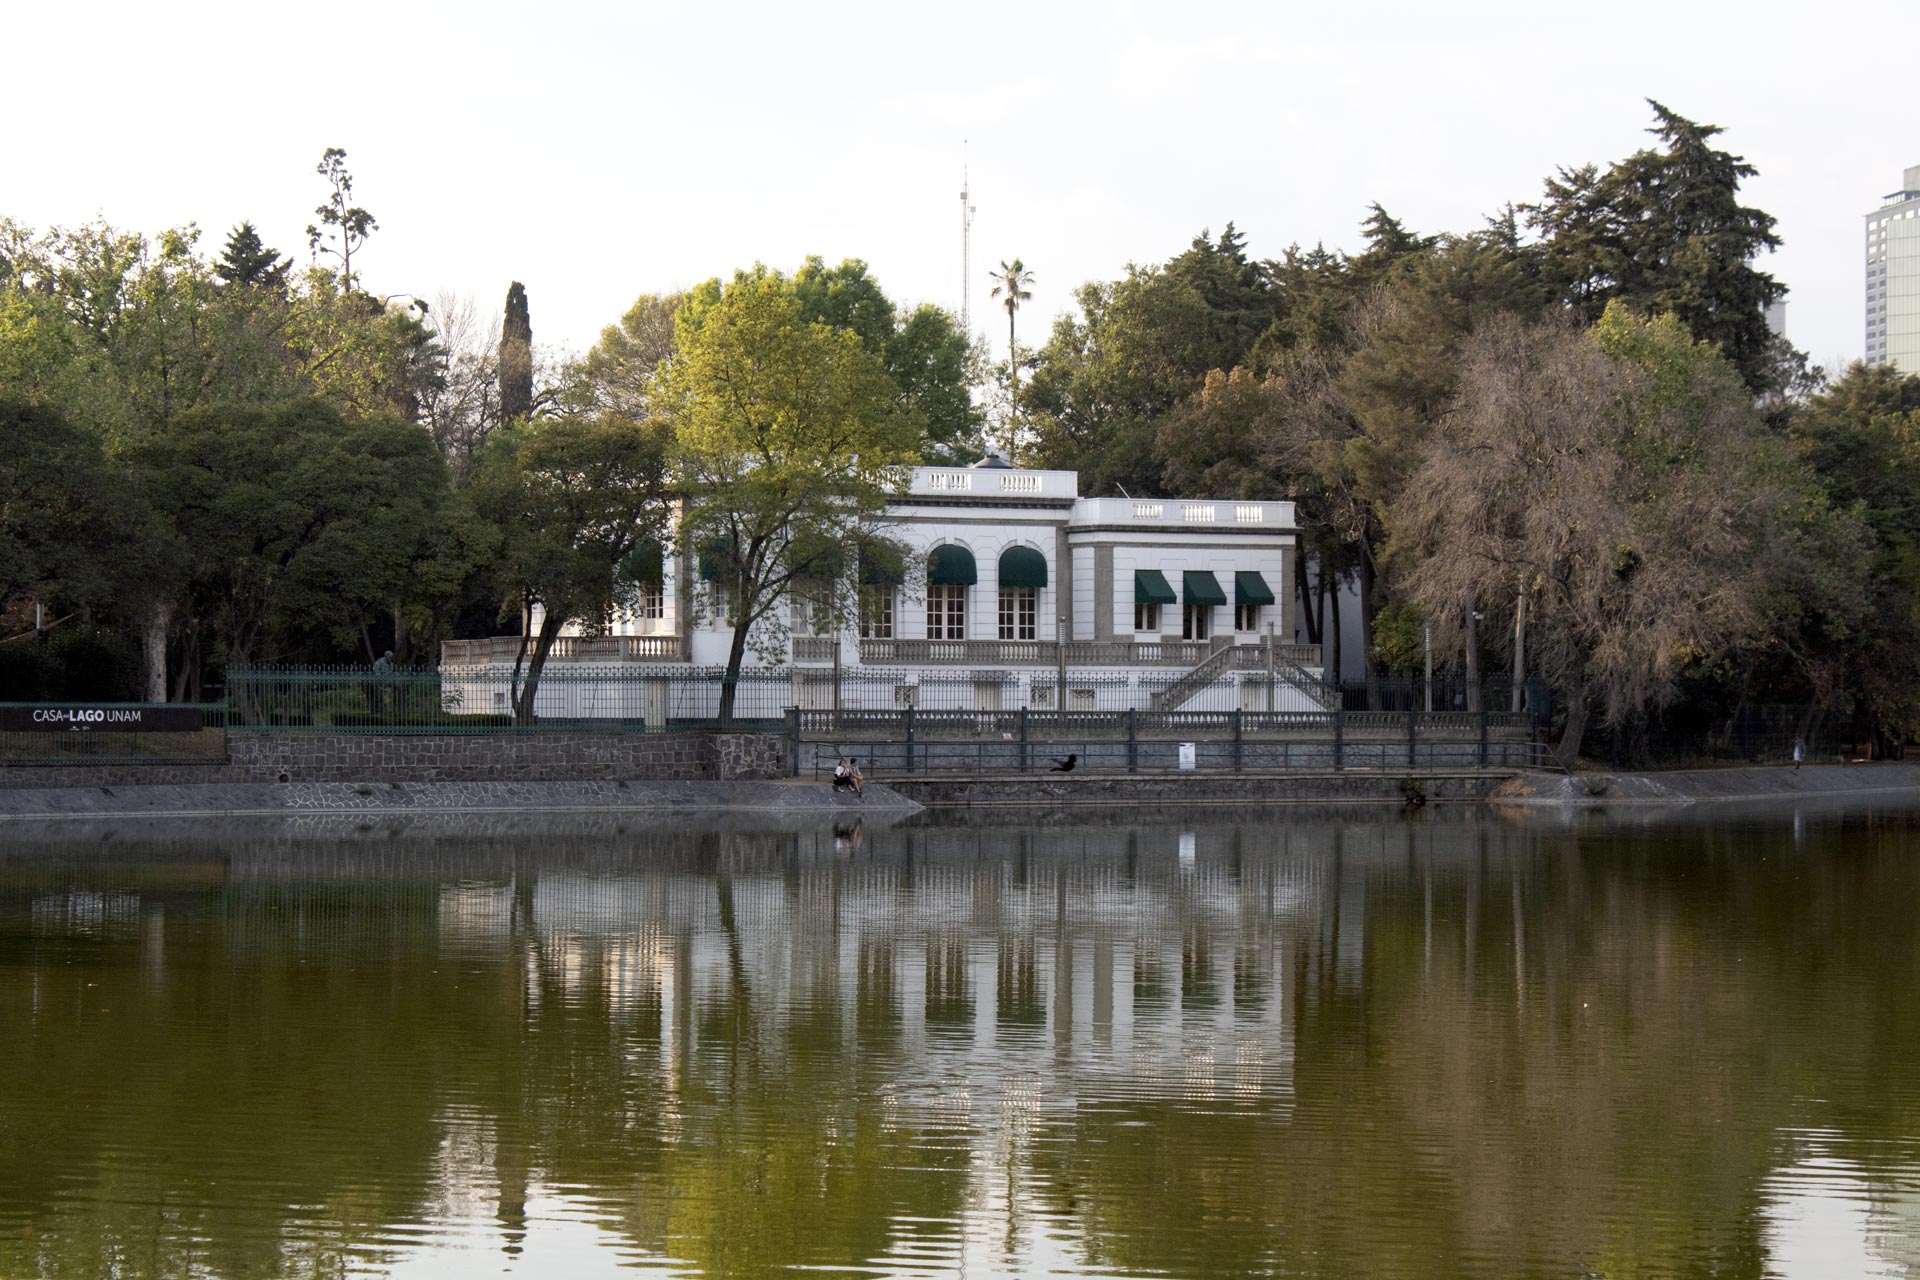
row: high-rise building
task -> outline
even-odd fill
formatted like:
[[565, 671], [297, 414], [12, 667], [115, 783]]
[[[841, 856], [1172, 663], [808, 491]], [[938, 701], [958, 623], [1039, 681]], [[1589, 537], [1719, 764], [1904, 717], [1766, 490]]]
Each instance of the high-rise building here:
[[1907, 373], [1920, 373], [1920, 166], [1905, 168], [1901, 189], [1888, 195], [1882, 207], [1866, 215], [1865, 359], [1869, 364], [1892, 363]]

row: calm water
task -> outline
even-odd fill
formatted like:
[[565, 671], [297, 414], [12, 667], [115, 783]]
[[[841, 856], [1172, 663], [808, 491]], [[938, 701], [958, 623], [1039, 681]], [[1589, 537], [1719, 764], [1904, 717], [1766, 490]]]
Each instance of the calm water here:
[[1920, 1276], [1920, 815], [1775, 811], [1661, 823], [1356, 813], [1110, 823], [1084, 817], [773, 833], [528, 819], [522, 829], [143, 826], [15, 829], [0, 842], [0, 1276], [767, 1275], [793, 1268], [842, 1275]]

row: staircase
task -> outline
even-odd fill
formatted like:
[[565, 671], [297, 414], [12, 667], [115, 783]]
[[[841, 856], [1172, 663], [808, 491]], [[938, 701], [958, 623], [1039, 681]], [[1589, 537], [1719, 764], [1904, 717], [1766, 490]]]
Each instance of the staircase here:
[[[1159, 713], [1179, 710], [1201, 691], [1231, 670], [1265, 670], [1267, 663], [1266, 646], [1256, 644], [1229, 646], [1216, 651], [1164, 689], [1151, 694], [1150, 709]], [[1301, 665], [1275, 655], [1273, 665], [1275, 679], [1291, 685], [1323, 710], [1335, 710], [1338, 704], [1338, 695], [1325, 687], [1322, 681]]]

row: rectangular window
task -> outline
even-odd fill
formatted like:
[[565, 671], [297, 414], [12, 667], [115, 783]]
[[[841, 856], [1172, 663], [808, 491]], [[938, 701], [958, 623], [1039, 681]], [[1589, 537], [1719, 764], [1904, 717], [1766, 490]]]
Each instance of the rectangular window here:
[[635, 613], [637, 619], [644, 621], [656, 621], [663, 620], [665, 616], [665, 605], [664, 586], [659, 583], [640, 584]]
[[1211, 606], [1188, 604], [1183, 606], [1183, 638], [1189, 640], [1204, 640], [1210, 637]]
[[1156, 603], [1136, 603], [1135, 609], [1134, 628], [1135, 632], [1148, 632], [1157, 634], [1160, 629], [1160, 605]]
[[1235, 631], [1240, 632], [1258, 632], [1260, 625], [1259, 617], [1261, 606], [1249, 604], [1235, 605]]
[[859, 636], [868, 639], [894, 639], [894, 593], [892, 587], [880, 586], [868, 586], [862, 589], [860, 597]]
[[999, 638], [1003, 640], [1036, 640], [1037, 589], [1029, 587], [1021, 588], [1002, 588], [999, 592]]
[[829, 634], [831, 630], [830, 611], [821, 596], [807, 591], [796, 590], [791, 593], [790, 615], [792, 633], [797, 636], [815, 636]]
[[927, 635], [929, 640], [963, 640], [967, 638], [966, 604], [968, 587], [955, 584], [942, 584], [929, 587], [927, 605]]

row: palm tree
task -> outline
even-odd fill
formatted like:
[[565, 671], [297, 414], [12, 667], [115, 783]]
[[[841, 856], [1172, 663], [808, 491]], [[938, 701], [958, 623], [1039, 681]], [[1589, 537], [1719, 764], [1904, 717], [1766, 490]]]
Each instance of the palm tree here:
[[1015, 345], [1015, 314], [1020, 304], [1030, 299], [1031, 295], [1025, 287], [1032, 282], [1033, 273], [1024, 267], [1022, 260], [1017, 257], [1010, 263], [1003, 259], [993, 277], [995, 282], [990, 295], [995, 298], [1004, 297], [1009, 319], [1009, 371], [1017, 366], [1017, 349]]

